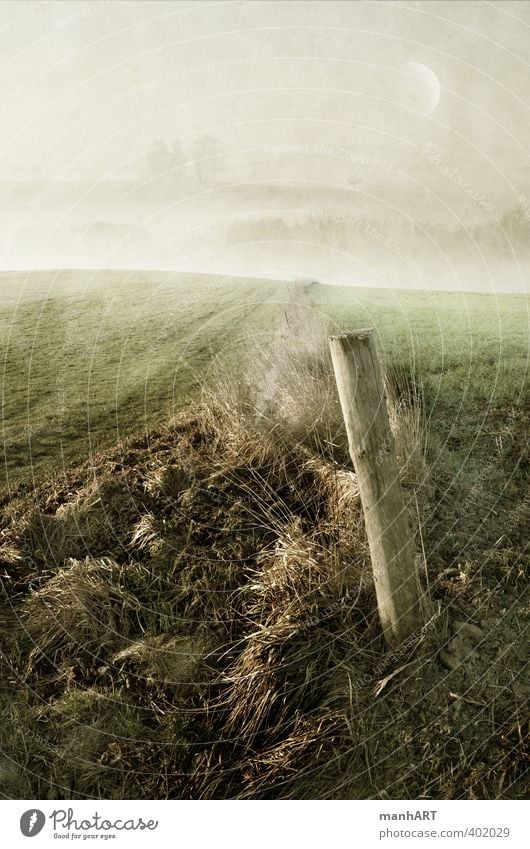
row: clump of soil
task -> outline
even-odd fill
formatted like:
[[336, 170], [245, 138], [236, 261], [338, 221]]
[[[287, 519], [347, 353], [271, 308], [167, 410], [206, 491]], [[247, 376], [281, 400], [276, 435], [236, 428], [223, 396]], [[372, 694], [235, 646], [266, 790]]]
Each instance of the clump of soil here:
[[523, 794], [528, 765], [524, 637], [523, 564], [486, 576], [478, 569], [431, 570], [427, 578], [436, 602], [432, 617], [397, 653], [386, 652], [380, 631], [356, 479], [346, 466], [258, 431], [233, 409], [210, 405], [173, 421], [165, 428], [95, 457], [35, 491], [23, 490], [3, 507], [0, 526], [2, 583], [2, 755], [0, 777], [4, 796], [23, 798], [513, 798]]

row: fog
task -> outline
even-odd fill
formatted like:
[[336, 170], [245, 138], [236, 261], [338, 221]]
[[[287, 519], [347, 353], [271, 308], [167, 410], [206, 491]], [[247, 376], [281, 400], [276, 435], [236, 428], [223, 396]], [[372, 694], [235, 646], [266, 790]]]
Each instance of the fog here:
[[2, 142], [0, 165], [0, 269], [107, 268], [191, 270], [354, 285], [432, 289], [526, 291], [530, 261], [529, 96], [530, 6], [509, 1], [497, 6], [472, 2], [328, 2], [101, 2], [0, 4]]

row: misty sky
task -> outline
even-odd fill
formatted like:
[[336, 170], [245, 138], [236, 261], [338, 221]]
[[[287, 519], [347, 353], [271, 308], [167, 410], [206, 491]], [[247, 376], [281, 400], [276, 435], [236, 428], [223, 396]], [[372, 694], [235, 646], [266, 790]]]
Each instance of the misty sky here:
[[429, 287], [522, 289], [527, 278], [530, 211], [530, 8], [529, 2], [328, 2], [17, 2], [0, 4], [0, 101], [2, 113], [0, 171], [0, 268], [95, 267], [193, 268], [270, 276], [313, 276], [340, 282]]

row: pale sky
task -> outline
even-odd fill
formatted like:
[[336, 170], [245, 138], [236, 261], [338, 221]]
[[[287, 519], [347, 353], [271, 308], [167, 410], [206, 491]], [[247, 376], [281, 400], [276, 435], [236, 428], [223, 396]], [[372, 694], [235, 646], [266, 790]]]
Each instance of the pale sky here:
[[[0, 266], [4, 268], [56, 265], [174, 267], [195, 262], [190, 248], [187, 255], [178, 240], [192, 226], [188, 244], [212, 237], [212, 249], [229, 267], [226, 238], [228, 224], [250, 216], [249, 236], [259, 242], [258, 219], [305, 214], [348, 215], [374, 221], [414, 259], [428, 248], [406, 240], [414, 229], [453, 231], [488, 233], [512, 210], [526, 222], [523, 196], [530, 198], [530, 4], [525, 2], [262, 2], [17, 2], [0, 3], [0, 194]], [[212, 254], [204, 267], [216, 265]]]

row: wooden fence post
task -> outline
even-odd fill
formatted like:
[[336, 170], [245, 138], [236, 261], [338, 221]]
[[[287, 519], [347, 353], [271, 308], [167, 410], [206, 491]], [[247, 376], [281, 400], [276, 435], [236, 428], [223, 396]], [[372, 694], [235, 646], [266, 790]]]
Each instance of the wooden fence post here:
[[372, 329], [364, 329], [348, 334], [329, 337], [329, 344], [340, 401], [348, 438], [349, 450], [357, 475], [372, 563], [379, 616], [388, 647], [395, 647], [422, 624], [413, 543], [398, 472], [393, 436], [390, 428], [383, 380]]

